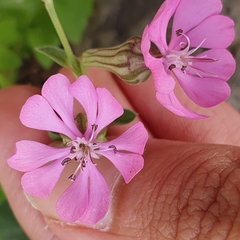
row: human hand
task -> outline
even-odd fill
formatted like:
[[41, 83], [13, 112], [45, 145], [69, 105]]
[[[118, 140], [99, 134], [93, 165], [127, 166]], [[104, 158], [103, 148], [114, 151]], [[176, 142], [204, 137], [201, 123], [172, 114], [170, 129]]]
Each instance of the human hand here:
[[[177, 117], [159, 105], [155, 99], [155, 91], [151, 79], [138, 86], [127, 86], [119, 80], [115, 81], [110, 73], [99, 69], [90, 69], [89, 76], [97, 86], [107, 87], [125, 108], [131, 108], [140, 114], [139, 116], [148, 129], [151, 137], [148, 142], [144, 156], [145, 165], [142, 171], [127, 185], [121, 181], [113, 193], [113, 205], [107, 229], [100, 230], [80, 225], [70, 225], [52, 217], [52, 210], [48, 199], [44, 199], [41, 203], [40, 211], [44, 212], [44, 216], [37, 210], [33, 208], [24, 195], [20, 182], [21, 174], [8, 166], [6, 160], [13, 154], [15, 142], [21, 139], [29, 139], [47, 143], [51, 142], [46, 133], [24, 127], [19, 120], [19, 113], [22, 106], [28, 97], [39, 92], [38, 89], [28, 86], [14, 86], [0, 90], [0, 106], [1, 110], [0, 123], [1, 133], [0, 144], [1, 148], [0, 155], [0, 180], [9, 201], [18, 220], [31, 239], [82, 239], [86, 240], [99, 239], [110, 240], [127, 239], [237, 239], [240, 235], [239, 225], [240, 217], [240, 188], [239, 162], [240, 150], [236, 145], [240, 145], [240, 137], [238, 133], [240, 129], [240, 115], [231, 107], [225, 103], [208, 110], [202, 110], [211, 118], [202, 120], [191, 120]], [[111, 135], [119, 134], [124, 127], [111, 127], [110, 131]], [[67, 70], [63, 70], [66, 75], [71, 76]], [[188, 105], [192, 105], [189, 101], [184, 103]], [[215, 145], [220, 143], [230, 145]]]

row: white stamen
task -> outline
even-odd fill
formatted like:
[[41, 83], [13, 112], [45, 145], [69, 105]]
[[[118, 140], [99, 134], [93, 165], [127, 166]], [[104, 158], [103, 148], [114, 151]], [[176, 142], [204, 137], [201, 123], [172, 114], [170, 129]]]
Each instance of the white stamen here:
[[97, 127], [97, 125], [93, 125], [92, 128], [92, 132], [90, 137], [89, 140], [88, 140], [83, 137], [77, 137], [77, 139], [69, 142], [68, 141], [67, 146], [71, 148], [70, 149], [69, 156], [62, 161], [61, 163], [64, 167], [65, 166], [73, 160], [75, 160], [79, 163], [76, 169], [73, 174], [69, 176], [69, 180], [73, 181], [76, 179], [77, 175], [80, 171], [84, 171], [84, 168], [88, 165], [86, 164], [90, 161], [95, 165], [94, 159], [99, 159], [99, 154], [104, 151], [112, 151], [115, 153], [117, 152], [117, 148], [113, 145], [108, 146], [110, 147], [105, 148], [101, 147], [101, 143], [95, 142], [94, 143], [95, 138], [94, 134], [95, 134]]
[[202, 78], [202, 75], [198, 72], [200, 72], [211, 75], [212, 76], [217, 77], [217, 75], [213, 73], [207, 71], [201, 68], [197, 67], [196, 67], [194, 63], [199, 62], [215, 62], [219, 60], [211, 58], [210, 58], [206, 56], [196, 57], [191, 55], [196, 52], [199, 48], [201, 48], [203, 44], [206, 40], [206, 38], [202, 40], [200, 44], [196, 47], [190, 50], [191, 44], [190, 45], [190, 40], [188, 36], [184, 34], [182, 29], [180, 29], [176, 31], [177, 36], [183, 36], [186, 40], [186, 42], [182, 42], [179, 44], [180, 50], [171, 50], [165, 57], [164, 63], [166, 67], [169, 71], [173, 70], [175, 68], [179, 68], [184, 73], [189, 72], [189, 69], [193, 69], [195, 73], [188, 73], [190, 74], [194, 74], [201, 78]]

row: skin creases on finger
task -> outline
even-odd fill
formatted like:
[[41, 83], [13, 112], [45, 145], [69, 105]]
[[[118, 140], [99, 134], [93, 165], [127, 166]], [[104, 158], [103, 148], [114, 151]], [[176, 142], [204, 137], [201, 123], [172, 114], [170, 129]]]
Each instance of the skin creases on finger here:
[[219, 145], [185, 143], [162, 140], [150, 139], [147, 145], [145, 155], [145, 167], [128, 185], [122, 184], [113, 195], [113, 218], [111, 223], [107, 229], [103, 230], [92, 229], [82, 226], [74, 227], [48, 218], [48, 225], [58, 236], [89, 240], [94, 239], [114, 240], [123, 239], [129, 240], [134, 239], [215, 239], [223, 240], [230, 239], [240, 239], [240, 233], [239, 227], [240, 217], [240, 150], [238, 147]]

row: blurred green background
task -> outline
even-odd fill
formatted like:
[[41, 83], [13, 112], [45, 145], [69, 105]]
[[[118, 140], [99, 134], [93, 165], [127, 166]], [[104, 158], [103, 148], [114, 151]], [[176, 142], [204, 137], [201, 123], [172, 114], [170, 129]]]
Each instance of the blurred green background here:
[[[29, 59], [33, 59], [37, 61], [43, 69], [49, 69], [53, 64], [52, 60], [35, 51], [34, 47], [49, 45], [60, 46], [60, 42], [51, 22], [46, 10], [45, 9], [43, 1], [39, 0], [2, 0], [0, 3], [0, 81], [0, 87], [4, 87], [13, 84], [17, 81], [19, 71]], [[68, 38], [72, 45], [79, 43], [86, 27], [93, 8], [93, 0], [72, 0], [68, 1], [64, 0], [57, 0], [54, 2], [57, 13]]]
[[12, 212], [1, 188], [0, 186], [0, 240], [25, 240], [29, 239], [27, 237], [21, 228], [18, 224]]

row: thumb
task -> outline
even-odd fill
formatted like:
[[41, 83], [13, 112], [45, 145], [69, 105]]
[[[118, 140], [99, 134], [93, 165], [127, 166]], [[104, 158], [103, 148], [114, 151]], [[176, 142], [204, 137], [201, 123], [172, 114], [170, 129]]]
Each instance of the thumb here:
[[232, 237], [237, 240], [240, 236], [239, 224], [240, 218], [239, 210], [240, 208], [240, 175], [239, 162], [240, 151], [239, 147], [205, 144], [185, 143], [162, 140], [150, 139], [147, 145], [145, 155], [145, 165], [142, 171], [127, 185], [123, 183], [119, 184], [117, 189], [113, 190], [112, 216], [105, 229], [93, 229], [85, 226], [77, 225], [71, 225], [52, 218], [47, 218], [48, 225], [56, 235], [63, 239], [82, 239], [89, 240], [96, 239], [113, 240], [124, 239], [128, 240], [135, 239], [197, 239], [200, 235], [202, 239], [226, 239]]
[[[6, 159], [13, 154], [15, 142], [21, 139], [29, 139], [41, 142], [48, 143], [49, 139], [44, 132], [25, 128], [18, 119], [20, 108], [29, 96], [38, 92], [36, 88], [19, 86], [0, 90], [0, 104], [2, 112], [0, 118], [1, 142], [0, 180], [15, 214], [21, 224], [31, 239], [102, 239], [106, 240], [129, 239], [186, 239], [199, 237], [208, 238], [225, 239], [232, 236], [240, 236], [240, 231], [238, 227], [240, 203], [240, 190], [239, 158], [240, 152], [238, 147], [175, 142], [171, 141], [151, 139], [147, 145], [145, 155], [145, 165], [142, 171], [128, 184], [119, 181], [112, 193], [112, 199], [111, 218], [108, 218], [107, 227], [102, 230], [86, 226], [70, 225], [52, 217], [47, 211], [49, 200], [43, 201], [38, 211], [32, 207], [25, 197], [20, 183], [21, 173], [10, 169], [6, 163]], [[13, 96], [10, 102], [8, 96]], [[40, 211], [44, 212], [43, 216]]]

